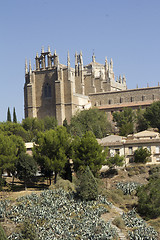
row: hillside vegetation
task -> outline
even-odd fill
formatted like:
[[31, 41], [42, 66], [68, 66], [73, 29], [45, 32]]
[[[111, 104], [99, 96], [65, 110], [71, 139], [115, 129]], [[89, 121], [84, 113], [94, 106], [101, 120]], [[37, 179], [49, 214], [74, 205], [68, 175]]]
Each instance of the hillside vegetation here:
[[[147, 239], [145, 237], [149, 236], [149, 239], [158, 239], [157, 233], [160, 229], [159, 218], [145, 221], [138, 214], [138, 210], [137, 206], [138, 200], [136, 193], [137, 186], [148, 183], [149, 178], [153, 178], [158, 167], [142, 166], [137, 165], [127, 168], [127, 170], [118, 170], [117, 175], [108, 175], [106, 171], [107, 178], [96, 179], [98, 186], [98, 196], [97, 200], [87, 201], [80, 200], [72, 191], [76, 192], [77, 180], [75, 176], [71, 184], [68, 180], [64, 180], [58, 177], [56, 185], [51, 185], [50, 187], [44, 182], [46, 189], [45, 191], [37, 191], [39, 183], [37, 183], [37, 188], [28, 188], [28, 190], [32, 190], [28, 196], [27, 192], [22, 192], [22, 196], [18, 197], [22, 191], [15, 193], [10, 192], [6, 201], [2, 201], [0, 205], [1, 213], [1, 222], [9, 239], [54, 239], [118, 239], [119, 236], [117, 228], [123, 233], [126, 238], [132, 239], [136, 239], [137, 236], [141, 236], [141, 239]], [[155, 229], [151, 228], [153, 224]], [[6, 186], [6, 191], [8, 190]]]

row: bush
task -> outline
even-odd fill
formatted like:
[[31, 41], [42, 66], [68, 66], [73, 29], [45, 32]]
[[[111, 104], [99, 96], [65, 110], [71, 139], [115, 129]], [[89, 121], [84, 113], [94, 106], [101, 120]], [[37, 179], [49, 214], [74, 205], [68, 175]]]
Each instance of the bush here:
[[0, 240], [7, 240], [7, 238], [5, 233], [1, 225], [0, 226]]
[[134, 155], [134, 159], [135, 163], [145, 163], [143, 164], [147, 163], [148, 160], [149, 162], [149, 158], [151, 155], [150, 151], [146, 148], [141, 148], [143, 147], [140, 148], [136, 150], [135, 149]]
[[118, 227], [118, 228], [123, 229], [125, 228], [125, 225], [123, 219], [119, 216], [117, 216], [113, 221], [112, 223]]
[[75, 184], [70, 182], [69, 180], [65, 180], [58, 176], [57, 179], [57, 181], [55, 185], [53, 186], [52, 184], [49, 188], [49, 189], [56, 188], [61, 188], [67, 192], [74, 191], [75, 191]]
[[160, 215], [160, 204], [159, 206], [160, 200], [160, 178], [154, 178], [150, 180], [148, 184], [139, 188], [138, 191], [137, 196], [138, 194], [138, 210], [142, 215], [148, 219], [153, 218], [159, 217]]
[[96, 200], [98, 196], [98, 188], [96, 180], [93, 175], [89, 167], [88, 165], [85, 170], [84, 173], [80, 174], [79, 179], [79, 186], [77, 188], [77, 193], [78, 197], [82, 199], [83, 200]]
[[33, 224], [32, 225], [29, 221], [25, 221], [21, 227], [21, 235], [20, 239], [23, 240], [38, 240], [37, 233], [36, 235], [36, 230]]

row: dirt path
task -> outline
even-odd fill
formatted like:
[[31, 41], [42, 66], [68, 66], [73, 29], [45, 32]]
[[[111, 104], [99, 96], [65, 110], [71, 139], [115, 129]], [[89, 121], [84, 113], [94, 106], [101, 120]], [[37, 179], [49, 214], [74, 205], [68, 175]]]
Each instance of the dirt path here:
[[114, 205], [112, 205], [112, 207], [110, 211], [110, 212], [104, 214], [100, 217], [106, 222], [110, 222], [111, 226], [115, 229], [118, 235], [119, 239], [120, 240], [127, 240], [126, 235], [127, 234], [126, 231], [123, 230], [119, 228], [112, 223], [115, 218], [122, 215], [123, 214], [123, 210], [119, 208]]

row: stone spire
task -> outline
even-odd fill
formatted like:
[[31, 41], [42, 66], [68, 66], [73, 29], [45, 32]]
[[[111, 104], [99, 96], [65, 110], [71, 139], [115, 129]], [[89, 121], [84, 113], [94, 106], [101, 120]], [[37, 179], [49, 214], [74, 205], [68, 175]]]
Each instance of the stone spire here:
[[30, 76], [32, 72], [31, 64], [31, 60], [29, 60], [29, 72]]
[[108, 61], [106, 56], [105, 59], [105, 66], [108, 67]]
[[92, 62], [95, 62], [95, 54], [93, 52], [92, 58]]
[[48, 46], [48, 52], [51, 53], [50, 48], [50, 46]]
[[120, 74], [119, 79], [119, 83], [122, 83], [122, 79]]
[[44, 53], [44, 47], [42, 45], [41, 53]]
[[28, 72], [27, 59], [25, 59], [25, 74], [29, 73]]
[[77, 52], [75, 52], [75, 76], [78, 76], [78, 59]]
[[80, 64], [83, 65], [83, 62], [82, 51], [80, 53]]
[[123, 73], [122, 81], [123, 79], [123, 84], [126, 84], [126, 78], [124, 74]]
[[70, 68], [70, 57], [69, 52], [68, 50], [67, 61], [67, 67]]
[[112, 73], [113, 71], [113, 61], [111, 57], [110, 62], [110, 69]]
[[42, 45], [41, 53], [44, 53], [44, 47]]
[[75, 65], [78, 65], [77, 58], [77, 52], [75, 52]]

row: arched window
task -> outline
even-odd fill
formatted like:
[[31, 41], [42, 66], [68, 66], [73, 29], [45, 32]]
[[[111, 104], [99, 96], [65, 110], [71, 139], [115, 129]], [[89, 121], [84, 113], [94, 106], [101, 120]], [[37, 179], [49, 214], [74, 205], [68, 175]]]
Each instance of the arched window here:
[[50, 84], [46, 83], [44, 87], [44, 97], [47, 98], [51, 97], [51, 88]]

